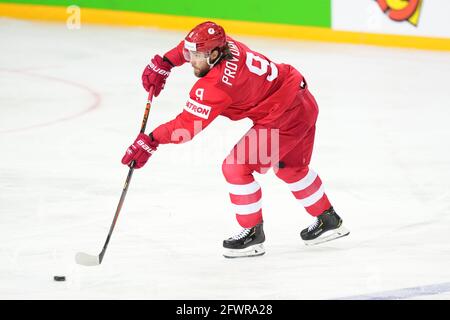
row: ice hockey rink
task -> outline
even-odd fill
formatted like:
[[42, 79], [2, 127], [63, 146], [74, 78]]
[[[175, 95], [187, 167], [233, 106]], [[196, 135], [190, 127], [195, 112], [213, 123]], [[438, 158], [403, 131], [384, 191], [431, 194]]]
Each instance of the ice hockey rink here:
[[[235, 122], [220, 117], [190, 143], [179, 145], [162, 145], [143, 169], [136, 170], [103, 263], [95, 268], [75, 264], [74, 257], [77, 251], [99, 254], [106, 237], [129, 169], [119, 162], [139, 131], [147, 96], [141, 85], [141, 72], [154, 53], [162, 54], [179, 42], [186, 33], [145, 28], [127, 28], [85, 25], [78, 30], [68, 30], [64, 24], [24, 21], [2, 18], [0, 22], [0, 299], [361, 299], [450, 299], [450, 53], [444, 52], [235, 36], [254, 50], [263, 53], [275, 61], [292, 64], [304, 74], [320, 108], [315, 147], [311, 165], [321, 176], [329, 197], [351, 234], [347, 237], [313, 247], [304, 246], [298, 232], [314, 221], [289, 192], [288, 187], [271, 172], [255, 177], [262, 187], [266, 255], [254, 258], [226, 259], [222, 256], [222, 240], [239, 231], [221, 171], [222, 161], [237, 141], [251, 126], [251, 120]], [[181, 112], [189, 90], [196, 80], [189, 65], [174, 69], [163, 92], [153, 101], [147, 132]], [[54, 275], [66, 275], [66, 282], [53, 282]]]

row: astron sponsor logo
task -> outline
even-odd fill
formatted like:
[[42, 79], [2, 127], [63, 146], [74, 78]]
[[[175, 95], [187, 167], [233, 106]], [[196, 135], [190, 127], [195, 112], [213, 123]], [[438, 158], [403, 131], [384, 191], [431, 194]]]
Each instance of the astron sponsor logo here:
[[398, 22], [408, 21], [408, 22], [417, 27], [422, 3], [422, 0], [375, 0], [378, 4], [382, 10], [382, 11], [386, 13], [391, 20]]
[[137, 144], [141, 146], [142, 148], [143, 149], [149, 153], [152, 154], [154, 150], [146, 144], [145, 143], [143, 140], [138, 140]]
[[170, 74], [170, 72], [165, 70], [163, 70], [156, 66], [151, 62], [150, 62], [148, 66], [148, 68], [152, 69], [155, 72], [162, 75], [169, 76]]
[[184, 110], [185, 110], [192, 114], [202, 118], [207, 120], [209, 116], [211, 111], [211, 107], [209, 106], [203, 105], [191, 99], [188, 99], [184, 108]]

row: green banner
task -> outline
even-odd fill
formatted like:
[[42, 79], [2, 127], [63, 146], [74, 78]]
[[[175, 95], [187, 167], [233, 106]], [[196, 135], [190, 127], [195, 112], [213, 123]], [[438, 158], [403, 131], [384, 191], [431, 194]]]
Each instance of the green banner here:
[[210, 18], [256, 22], [263, 22], [307, 26], [324, 27], [331, 28], [331, 0], [289, 0], [275, 1], [271, 2], [258, 0], [241, 0], [213, 1], [208, 2], [188, 0], [161, 0], [157, 1], [153, 0], [0, 0], [0, 3], [35, 4], [43, 5], [64, 6], [77, 5], [81, 7], [90, 8], [115, 10], [139, 12], [174, 15]]

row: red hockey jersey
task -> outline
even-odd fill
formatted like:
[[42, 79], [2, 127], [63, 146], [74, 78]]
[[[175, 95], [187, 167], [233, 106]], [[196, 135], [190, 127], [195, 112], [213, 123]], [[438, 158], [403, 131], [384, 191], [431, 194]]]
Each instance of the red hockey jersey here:
[[[291, 105], [303, 81], [303, 76], [293, 67], [287, 64], [277, 64], [261, 54], [251, 50], [246, 45], [227, 36], [227, 42], [233, 57], [232, 61], [223, 59], [209, 71], [207, 75], [199, 79], [192, 88], [183, 111], [174, 119], [156, 128], [153, 132], [153, 136], [160, 144], [173, 143], [182, 143], [188, 141], [205, 128], [219, 115], [227, 117], [233, 120], [239, 120], [248, 117], [256, 124], [267, 125], [281, 116], [286, 109]], [[173, 63], [178, 66], [186, 62], [183, 56], [183, 40], [178, 46], [164, 55]]]

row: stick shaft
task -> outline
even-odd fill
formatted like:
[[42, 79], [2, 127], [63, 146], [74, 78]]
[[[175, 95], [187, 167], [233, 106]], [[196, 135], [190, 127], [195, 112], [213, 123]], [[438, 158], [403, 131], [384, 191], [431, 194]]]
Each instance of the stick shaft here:
[[[130, 166], [130, 167], [122, 192], [115, 214], [107, 236], [105, 243], [101, 252], [99, 255], [99, 262], [101, 263], [103, 259], [105, 253], [118, 218], [120, 212], [124, 202], [132, 176], [133, 175], [135, 162], [133, 161]], [[153, 87], [151, 87], [149, 93], [145, 111], [140, 131], [142, 133], [146, 132], [145, 131], [153, 97]]]

